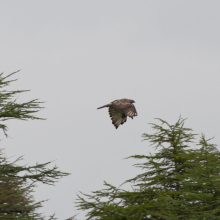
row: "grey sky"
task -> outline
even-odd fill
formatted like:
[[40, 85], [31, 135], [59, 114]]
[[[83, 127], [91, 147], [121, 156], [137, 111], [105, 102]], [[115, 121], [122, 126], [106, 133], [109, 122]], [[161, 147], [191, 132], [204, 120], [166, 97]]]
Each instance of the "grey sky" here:
[[[208, 138], [216, 135], [214, 143], [220, 144], [219, 112], [220, 84], [220, 1], [179, 1], [173, 0], [149, 1], [145, 0], [135, 1], [128, 0], [118, 1], [88, 0], [64, 1], [32, 1], [23, 0], [9, 1], [0, 1], [0, 49], [0, 72], [7, 74], [22, 69], [16, 76], [21, 79], [9, 89], [31, 89], [31, 92], [19, 97], [20, 101], [36, 98], [46, 102], [44, 110], [38, 115], [47, 118], [47, 121], [13, 122], [8, 122], [10, 139], [2, 138], [1, 146], [6, 149], [7, 156], [25, 156], [24, 164], [42, 163], [56, 159], [55, 164], [63, 171], [70, 172], [72, 175], [61, 180], [53, 187], [40, 185], [36, 190], [35, 196], [36, 200], [51, 199], [44, 206], [41, 211], [49, 215], [55, 211], [59, 219], [66, 218], [76, 213], [74, 203], [78, 190], [87, 193], [93, 190], [101, 189], [104, 180], [116, 186], [141, 172], [131, 166], [135, 161], [121, 159], [134, 154], [146, 154], [153, 151], [146, 142], [142, 142], [141, 134], [145, 132], [153, 132], [148, 124], [156, 121], [152, 118], [158, 117], [174, 124], [180, 115], [188, 118], [186, 125], [193, 128], [197, 133], [204, 132]], [[116, 130], [109, 119], [107, 109], [95, 110], [100, 106], [121, 98], [130, 98], [136, 101], [135, 105], [139, 115], [133, 120], [129, 120]], [[83, 220], [83, 213], [79, 215]]]

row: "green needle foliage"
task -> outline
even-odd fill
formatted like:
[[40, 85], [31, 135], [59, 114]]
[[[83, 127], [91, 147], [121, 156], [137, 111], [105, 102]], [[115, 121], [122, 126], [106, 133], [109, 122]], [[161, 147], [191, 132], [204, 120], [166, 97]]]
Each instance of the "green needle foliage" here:
[[8, 80], [8, 78], [20, 71], [16, 71], [4, 77], [2, 72], [0, 75], [0, 124], [1, 122], [0, 127], [4, 132], [7, 137], [7, 127], [5, 124], [1, 124], [5, 121], [11, 119], [27, 120], [30, 119], [42, 119], [35, 116], [35, 112], [36, 114], [42, 107], [39, 105], [43, 102], [40, 102], [36, 99], [26, 102], [22, 103], [18, 103], [16, 98], [20, 93], [24, 93], [30, 90], [20, 90], [10, 91], [3, 89], [8, 86], [9, 86], [11, 82], [15, 81], [18, 79], [12, 80]]
[[[45, 220], [46, 218], [41, 214], [36, 211], [41, 207], [44, 201], [36, 202], [35, 201], [32, 195], [37, 182], [49, 185], [53, 185], [59, 179], [70, 174], [59, 171], [57, 167], [48, 168], [51, 162], [30, 166], [24, 165], [25, 166], [17, 165], [19, 161], [24, 158], [20, 157], [11, 163], [3, 154], [3, 149], [0, 149], [0, 219], [9, 220], [7, 219], [32, 220]], [[42, 103], [35, 99], [24, 103], [18, 103], [17, 99], [17, 95], [28, 91], [26, 90], [21, 90], [11, 91], [5, 90], [5, 87], [15, 80], [8, 80], [8, 78], [18, 72], [18, 71], [4, 77], [0, 73], [0, 126], [7, 138], [7, 126], [3, 122], [10, 119], [18, 119], [23, 120], [34, 119], [43, 119], [35, 116], [35, 115], [42, 107], [39, 105]], [[57, 218], [53, 215], [46, 219], [55, 219]]]
[[106, 189], [95, 191], [90, 195], [84, 194], [78, 195], [77, 208], [87, 212], [87, 219], [106, 220], [143, 220], [147, 219], [170, 220], [175, 220], [179, 219], [183, 220], [208, 219], [220, 219], [220, 154], [215, 145], [209, 143], [211, 140], [206, 140], [203, 133], [198, 141], [192, 130], [184, 126], [185, 119], [180, 118], [174, 125], [170, 125], [166, 121], [159, 119], [160, 124], [151, 124], [156, 133], [152, 134], [143, 134], [143, 138], [156, 148], [156, 153], [148, 155], [136, 155], [129, 157], [143, 161], [134, 165], [142, 169], [142, 173], [131, 179], [124, 182], [124, 184], [128, 183], [132, 186], [132, 190], [124, 190], [113, 186], [104, 182]]

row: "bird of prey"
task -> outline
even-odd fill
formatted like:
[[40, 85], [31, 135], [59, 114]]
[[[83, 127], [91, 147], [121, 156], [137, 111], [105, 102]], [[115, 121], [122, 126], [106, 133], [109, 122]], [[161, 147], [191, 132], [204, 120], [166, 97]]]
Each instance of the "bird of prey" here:
[[111, 118], [112, 122], [116, 129], [120, 126], [118, 125], [125, 123], [127, 119], [127, 116], [131, 117], [133, 120], [133, 117], [137, 116], [137, 112], [134, 105], [131, 103], [135, 103], [135, 101], [134, 100], [123, 98], [125, 99], [122, 99], [116, 100], [108, 104], [98, 108], [96, 109], [102, 109], [100, 108], [108, 107], [109, 114]]

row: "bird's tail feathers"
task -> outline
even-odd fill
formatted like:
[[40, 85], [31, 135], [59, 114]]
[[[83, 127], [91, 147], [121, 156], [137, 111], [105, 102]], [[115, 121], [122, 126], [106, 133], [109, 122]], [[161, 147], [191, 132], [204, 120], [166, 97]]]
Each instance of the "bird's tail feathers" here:
[[96, 109], [100, 109], [106, 107], [110, 107], [110, 104], [109, 104], [102, 106]]

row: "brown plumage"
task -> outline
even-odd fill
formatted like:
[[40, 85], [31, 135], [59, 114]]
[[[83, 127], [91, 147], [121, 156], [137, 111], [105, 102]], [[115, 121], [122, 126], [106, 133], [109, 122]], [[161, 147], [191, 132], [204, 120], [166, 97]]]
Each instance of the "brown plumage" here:
[[134, 105], [131, 103], [135, 103], [135, 101], [130, 99], [118, 99], [120, 100], [116, 100], [108, 104], [98, 108], [96, 109], [100, 109], [106, 107], [110, 108], [109, 109], [108, 111], [112, 121], [112, 123], [115, 127], [117, 129], [119, 125], [125, 123], [127, 119], [127, 116], [131, 117], [133, 120], [133, 117], [137, 116], [137, 112]]

